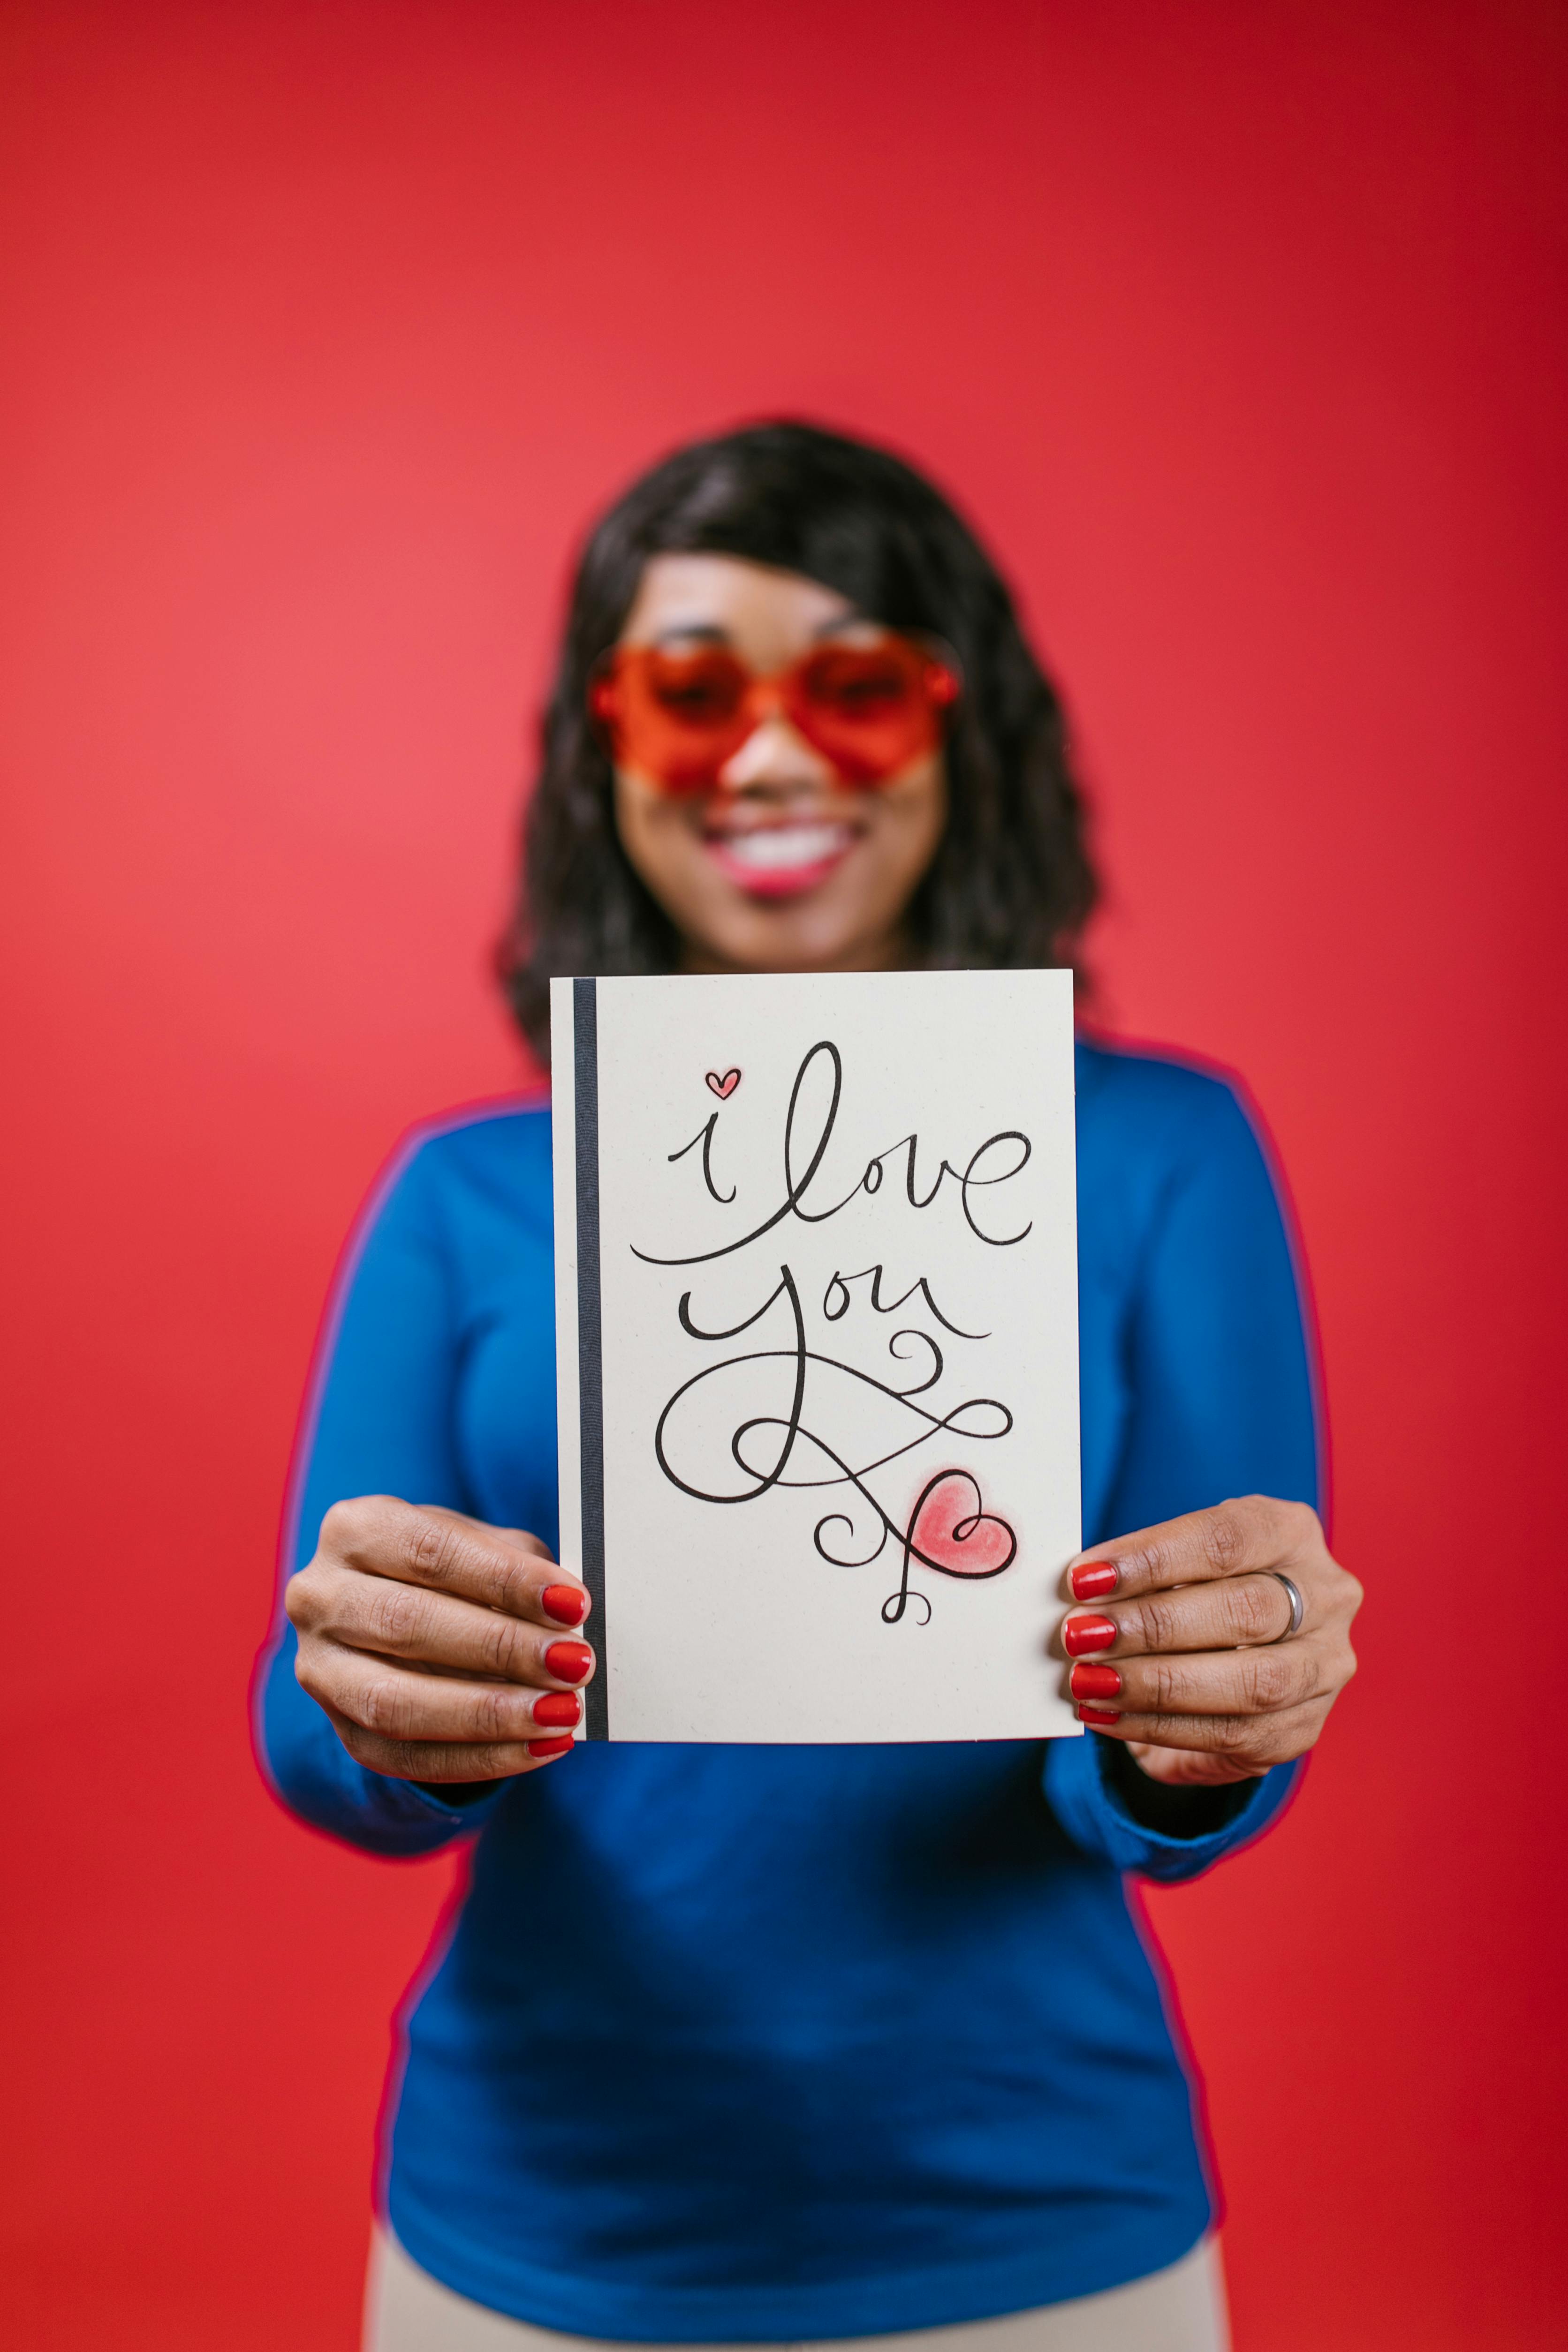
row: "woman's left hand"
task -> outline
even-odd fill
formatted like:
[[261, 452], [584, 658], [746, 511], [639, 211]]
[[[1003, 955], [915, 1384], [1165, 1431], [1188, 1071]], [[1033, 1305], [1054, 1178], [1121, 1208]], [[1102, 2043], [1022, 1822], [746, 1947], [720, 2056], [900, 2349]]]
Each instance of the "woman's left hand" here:
[[[1250, 1778], [1310, 1751], [1356, 1664], [1349, 1630], [1363, 1596], [1359, 1581], [1331, 1559], [1316, 1513], [1302, 1504], [1249, 1496], [1089, 1548], [1070, 1565], [1067, 1578], [1077, 1605], [1058, 1637], [1081, 1721], [1125, 1743], [1145, 1774], [1168, 1785], [1215, 1785]], [[1292, 1633], [1293, 1605], [1284, 1578], [1300, 1595], [1300, 1627]]]

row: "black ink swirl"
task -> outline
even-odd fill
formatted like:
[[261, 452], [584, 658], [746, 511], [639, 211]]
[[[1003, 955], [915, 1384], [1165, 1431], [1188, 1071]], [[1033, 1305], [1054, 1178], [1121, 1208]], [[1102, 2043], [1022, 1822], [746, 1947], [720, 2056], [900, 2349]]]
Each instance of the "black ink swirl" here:
[[[942, 1348], [932, 1333], [912, 1325], [893, 1330], [888, 1355], [912, 1374], [901, 1386], [807, 1346], [803, 1307], [793, 1273], [784, 1264], [777, 1285], [754, 1312], [731, 1327], [707, 1330], [693, 1319], [689, 1289], [679, 1300], [681, 1330], [701, 1343], [722, 1343], [751, 1330], [784, 1300], [793, 1325], [793, 1347], [747, 1349], [706, 1365], [668, 1396], [656, 1425], [655, 1452], [661, 1472], [677, 1489], [695, 1500], [722, 1505], [752, 1502], [773, 1488], [847, 1487], [874, 1516], [876, 1544], [859, 1559], [845, 1556], [844, 1541], [856, 1542], [855, 1506], [827, 1512], [816, 1523], [812, 1539], [820, 1557], [839, 1566], [864, 1566], [881, 1556], [889, 1540], [901, 1549], [900, 1587], [883, 1602], [883, 1622], [900, 1622], [912, 1596], [930, 1621], [931, 1601], [909, 1586], [912, 1564], [952, 1576], [999, 1574], [1016, 1555], [1015, 1531], [981, 1508], [979, 1486], [968, 1471], [941, 1472], [925, 1486], [905, 1527], [893, 1521], [867, 1482], [873, 1475], [946, 1433], [973, 1442], [1005, 1437], [1014, 1426], [1012, 1412], [998, 1399], [972, 1397], [942, 1414], [917, 1402], [939, 1386], [945, 1370]], [[793, 1080], [782, 1138], [784, 1198], [766, 1218], [733, 1242], [686, 1255], [662, 1256], [633, 1247], [634, 1257], [659, 1267], [699, 1266], [739, 1254], [792, 1217], [809, 1225], [826, 1224], [861, 1195], [877, 1196], [897, 1155], [904, 1154], [903, 1190], [910, 1208], [926, 1211], [952, 1178], [968, 1230], [987, 1247], [1010, 1248], [1027, 1237], [1033, 1223], [1005, 1236], [984, 1229], [977, 1197], [1019, 1175], [1033, 1155], [1029, 1139], [1019, 1130], [1004, 1130], [984, 1139], [961, 1171], [942, 1157], [929, 1189], [921, 1192], [917, 1173], [920, 1138], [913, 1131], [873, 1156], [850, 1191], [829, 1206], [813, 1207], [806, 1198], [826, 1160], [844, 1097], [843, 1057], [833, 1041], [822, 1038], [805, 1053]], [[706, 1385], [753, 1365], [791, 1367], [789, 1410], [749, 1415], [730, 1430], [727, 1451], [743, 1482], [735, 1492], [720, 1492], [681, 1475], [671, 1457], [674, 1417]], [[914, 1435], [868, 1460], [852, 1461], [805, 1420], [810, 1369], [860, 1383], [919, 1423]], [[982, 1571], [944, 1566], [916, 1541], [921, 1513], [944, 1478], [963, 1478], [974, 1494], [975, 1510], [952, 1530], [961, 1545], [984, 1524], [1001, 1528], [1008, 1538], [1006, 1559]], [[935, 1323], [956, 1339], [976, 1342], [992, 1335], [964, 1330], [942, 1312], [923, 1275], [897, 1299], [882, 1300], [883, 1264], [848, 1274], [834, 1270], [820, 1309], [829, 1326], [841, 1322], [853, 1303], [849, 1285], [868, 1279], [872, 1310], [891, 1315], [919, 1296]], [[717, 1110], [689, 1142], [668, 1157], [672, 1165], [700, 1147], [702, 1181], [710, 1198], [727, 1207], [737, 1194], [720, 1191], [711, 1169]], [[830, 1093], [808, 1150], [802, 1096], [819, 1060], [831, 1076]], [[1016, 1147], [1010, 1164], [990, 1174], [994, 1153], [1010, 1143]]]
[[733, 1202], [736, 1197], [735, 1187], [726, 1193], [721, 1192], [714, 1181], [711, 1168], [712, 1139], [719, 1116], [717, 1110], [710, 1115], [699, 1133], [685, 1146], [668, 1155], [668, 1164], [675, 1164], [698, 1146], [701, 1145], [701, 1169], [704, 1183], [709, 1193], [713, 1200], [724, 1205]]
[[[1030, 1139], [1018, 1130], [1002, 1130], [981, 1142], [961, 1171], [943, 1157], [930, 1192], [921, 1196], [916, 1189], [917, 1135], [911, 1133], [874, 1156], [851, 1191], [830, 1207], [816, 1210], [804, 1206], [805, 1197], [822, 1164], [837, 1119], [843, 1091], [843, 1061], [837, 1046], [823, 1039], [807, 1050], [797, 1070], [787, 1107], [783, 1148], [785, 1198], [762, 1223], [734, 1241], [706, 1251], [668, 1257], [632, 1248], [632, 1254], [645, 1263], [669, 1267], [708, 1264], [747, 1248], [791, 1215], [806, 1223], [823, 1223], [842, 1212], [860, 1194], [875, 1195], [881, 1188], [887, 1161], [900, 1150], [906, 1153], [905, 1192], [910, 1206], [921, 1211], [931, 1205], [948, 1176], [958, 1184], [962, 1212], [973, 1234], [989, 1247], [1011, 1247], [1023, 1241], [1032, 1230], [1032, 1222], [1014, 1234], [1000, 1236], [984, 1232], [971, 1203], [970, 1192], [1005, 1183], [1020, 1173], [1032, 1156]], [[801, 1094], [812, 1066], [819, 1055], [827, 1055], [832, 1070], [832, 1092], [821, 1129], [803, 1173], [795, 1178], [795, 1129]], [[993, 1176], [976, 1173], [988, 1153], [1008, 1141], [1022, 1147], [1012, 1166]], [[704, 1144], [704, 1172], [710, 1193], [721, 1200], [708, 1170], [709, 1145]], [[684, 1156], [700, 1139], [695, 1138], [670, 1160]]]
[[[826, 1513], [815, 1526], [813, 1540], [819, 1556], [837, 1566], [863, 1567], [882, 1555], [889, 1539], [902, 1549], [900, 1588], [883, 1603], [884, 1622], [898, 1622], [906, 1612], [912, 1563], [949, 1576], [1000, 1574], [1016, 1554], [1012, 1529], [1007, 1557], [994, 1569], [978, 1571], [952, 1569], [931, 1558], [914, 1539], [920, 1514], [932, 1491], [948, 1476], [963, 1476], [974, 1490], [977, 1511], [953, 1528], [961, 1543], [989, 1516], [979, 1508], [979, 1489], [969, 1472], [942, 1471], [924, 1487], [905, 1528], [893, 1521], [867, 1482], [870, 1475], [945, 1433], [984, 1443], [1007, 1435], [1014, 1417], [1001, 1400], [971, 1397], [942, 1414], [914, 1402], [940, 1381], [943, 1370], [942, 1351], [931, 1334], [910, 1328], [892, 1334], [889, 1353], [901, 1358], [911, 1341], [930, 1353], [925, 1377], [901, 1388], [807, 1346], [804, 1314], [794, 1274], [786, 1264], [780, 1268], [780, 1281], [755, 1312], [732, 1326], [710, 1330], [693, 1321], [690, 1291], [682, 1294], [678, 1311], [682, 1329], [698, 1340], [721, 1343], [752, 1329], [782, 1300], [788, 1303], [795, 1346], [742, 1351], [703, 1367], [668, 1397], [655, 1428], [655, 1451], [661, 1471], [671, 1484], [696, 1501], [725, 1505], [752, 1502], [773, 1488], [803, 1489], [848, 1485], [872, 1512], [879, 1531], [873, 1548], [856, 1559], [828, 1540], [828, 1530], [842, 1528], [853, 1541], [856, 1520], [846, 1509]], [[670, 1456], [671, 1421], [682, 1402], [709, 1382], [758, 1362], [788, 1364], [793, 1373], [787, 1412], [748, 1415], [731, 1431], [727, 1451], [746, 1483], [735, 1492], [721, 1492], [681, 1475]], [[912, 1436], [868, 1461], [851, 1462], [821, 1433], [805, 1423], [808, 1367], [812, 1366], [848, 1378], [877, 1392], [922, 1424]], [[808, 1475], [798, 1456], [805, 1448], [828, 1467], [826, 1475]], [[770, 1433], [763, 1457], [752, 1441], [763, 1431]], [[930, 1620], [930, 1602], [916, 1593], [925, 1613], [922, 1622]]]
[[[990, 1333], [968, 1333], [949, 1319], [937, 1306], [926, 1277], [921, 1276], [898, 1298], [884, 1305], [879, 1295], [884, 1267], [879, 1264], [847, 1276], [836, 1269], [825, 1290], [822, 1307], [823, 1318], [831, 1322], [840, 1321], [852, 1303], [847, 1285], [869, 1276], [871, 1281], [870, 1302], [875, 1312], [882, 1314], [897, 1311], [919, 1292], [933, 1318], [956, 1337], [977, 1340], [991, 1337]], [[840, 1302], [835, 1306], [828, 1304], [837, 1291]]]

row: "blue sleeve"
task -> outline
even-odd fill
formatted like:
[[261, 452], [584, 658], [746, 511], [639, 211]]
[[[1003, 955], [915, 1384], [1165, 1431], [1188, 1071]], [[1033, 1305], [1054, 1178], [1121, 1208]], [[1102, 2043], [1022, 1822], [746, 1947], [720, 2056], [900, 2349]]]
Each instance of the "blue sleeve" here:
[[[347, 1255], [325, 1327], [293, 1475], [280, 1565], [284, 1580], [311, 1559], [326, 1511], [336, 1501], [375, 1493], [471, 1510], [454, 1442], [452, 1404], [458, 1347], [449, 1269], [426, 1146], [405, 1150], [374, 1197]], [[322, 1709], [300, 1687], [295, 1675], [296, 1637], [281, 1611], [281, 1594], [258, 1692], [258, 1743], [264, 1769], [279, 1799], [305, 1822], [371, 1852], [397, 1857], [428, 1854], [481, 1825], [507, 1786], [460, 1806], [368, 1769], [349, 1756]]]
[[[1320, 1480], [1314, 1389], [1291, 1244], [1270, 1172], [1249, 1119], [1230, 1087], [1194, 1074], [1173, 1072], [1183, 1109], [1150, 1222], [1143, 1264], [1131, 1303], [1124, 1339], [1132, 1410], [1107, 1518], [1110, 1532], [1131, 1531], [1236, 1496], [1256, 1493], [1318, 1505]], [[1091, 1733], [1047, 1746], [1046, 1791], [1058, 1821], [1080, 1848], [1160, 1881], [1193, 1877], [1268, 1826], [1288, 1802], [1302, 1767], [1288, 1765], [1215, 1796], [1202, 1833], [1167, 1836], [1134, 1820], [1114, 1784], [1109, 1742]]]

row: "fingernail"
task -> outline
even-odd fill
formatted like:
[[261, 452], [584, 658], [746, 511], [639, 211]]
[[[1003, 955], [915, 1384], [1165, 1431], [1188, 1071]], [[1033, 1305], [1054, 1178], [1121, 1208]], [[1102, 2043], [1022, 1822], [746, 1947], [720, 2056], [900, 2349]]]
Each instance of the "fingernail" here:
[[541, 1605], [546, 1614], [558, 1623], [568, 1626], [576, 1626], [583, 1622], [587, 1612], [588, 1596], [583, 1587], [574, 1584], [552, 1584], [543, 1589], [541, 1594]]
[[586, 1643], [576, 1642], [559, 1642], [550, 1644], [544, 1654], [544, 1662], [549, 1672], [562, 1682], [581, 1683], [589, 1672], [593, 1663], [593, 1653]]
[[[531, 1712], [535, 1724], [550, 1727], [575, 1726], [580, 1717], [582, 1703], [577, 1692], [544, 1693], [534, 1701]], [[1114, 1695], [1106, 1692], [1094, 1692], [1089, 1696], [1104, 1696]]]
[[576, 1743], [571, 1735], [533, 1740], [527, 1742], [527, 1754], [536, 1758], [552, 1757], [563, 1754], [574, 1747]]
[[1087, 1564], [1075, 1569], [1070, 1572], [1069, 1582], [1073, 1597], [1079, 1601], [1087, 1601], [1106, 1597], [1115, 1591], [1120, 1580], [1120, 1570], [1115, 1560]]
[[1079, 1663], [1072, 1667], [1069, 1681], [1071, 1694], [1075, 1699], [1107, 1699], [1118, 1697], [1122, 1690], [1122, 1677], [1114, 1666]]
[[1103, 1615], [1094, 1614], [1068, 1619], [1064, 1626], [1062, 1639], [1068, 1656], [1077, 1657], [1086, 1653], [1103, 1651], [1112, 1646], [1117, 1637], [1118, 1629], [1114, 1622]]
[[1116, 1726], [1120, 1719], [1118, 1712], [1087, 1706], [1079, 1706], [1077, 1711], [1079, 1720], [1085, 1724], [1096, 1727]]

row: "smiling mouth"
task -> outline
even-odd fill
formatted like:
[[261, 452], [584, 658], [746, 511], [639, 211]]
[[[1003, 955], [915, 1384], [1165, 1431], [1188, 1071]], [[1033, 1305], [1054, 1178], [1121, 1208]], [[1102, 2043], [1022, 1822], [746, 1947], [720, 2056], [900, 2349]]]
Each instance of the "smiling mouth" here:
[[770, 898], [793, 896], [813, 887], [833, 871], [858, 837], [854, 827], [842, 822], [797, 822], [707, 835], [706, 848], [730, 879], [752, 896]]

